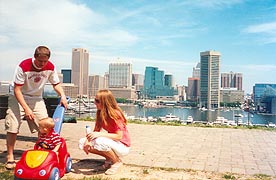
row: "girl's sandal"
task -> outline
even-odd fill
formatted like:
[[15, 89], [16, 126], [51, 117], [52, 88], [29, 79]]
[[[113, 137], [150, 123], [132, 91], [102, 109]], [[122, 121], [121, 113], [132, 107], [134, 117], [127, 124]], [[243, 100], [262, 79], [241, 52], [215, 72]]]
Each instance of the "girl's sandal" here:
[[112, 165], [111, 166], [108, 170], [107, 168], [107, 171], [104, 173], [107, 175], [112, 175], [117, 173], [119, 169], [119, 168], [124, 164], [120, 161]]

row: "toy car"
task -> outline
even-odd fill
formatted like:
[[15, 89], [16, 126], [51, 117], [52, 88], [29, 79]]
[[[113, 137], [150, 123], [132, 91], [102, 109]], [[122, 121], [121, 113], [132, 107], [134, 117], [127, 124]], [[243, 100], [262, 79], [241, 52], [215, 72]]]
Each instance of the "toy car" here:
[[[62, 142], [60, 147], [57, 153], [51, 150], [47, 150], [48, 145], [45, 143], [41, 143], [38, 145], [34, 145], [34, 149], [25, 151], [22, 155], [21, 159], [17, 163], [14, 172], [14, 180], [21, 180], [28, 179], [37, 180], [42, 179], [57, 180], [64, 176], [64, 174], [71, 171], [72, 164], [72, 160], [69, 153], [67, 151], [66, 141], [62, 138]], [[55, 132], [60, 133], [61, 126], [63, 119], [65, 109], [62, 105], [58, 105], [53, 115], [53, 118], [55, 122]]]

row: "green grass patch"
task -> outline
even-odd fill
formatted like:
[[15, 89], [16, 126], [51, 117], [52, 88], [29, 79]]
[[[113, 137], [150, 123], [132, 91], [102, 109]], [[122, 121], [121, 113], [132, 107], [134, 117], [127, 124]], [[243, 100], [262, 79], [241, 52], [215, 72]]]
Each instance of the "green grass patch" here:
[[234, 175], [230, 174], [226, 173], [228, 174], [224, 174], [223, 177], [224, 179], [228, 179], [233, 180], [237, 179]]
[[256, 174], [253, 176], [261, 180], [272, 180], [272, 177], [268, 175], [264, 174]]

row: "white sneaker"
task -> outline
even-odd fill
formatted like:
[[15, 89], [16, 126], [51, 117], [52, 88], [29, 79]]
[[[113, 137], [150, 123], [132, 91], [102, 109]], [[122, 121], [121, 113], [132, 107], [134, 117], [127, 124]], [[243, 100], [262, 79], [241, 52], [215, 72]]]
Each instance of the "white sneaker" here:
[[116, 164], [111, 165], [111, 167], [106, 171], [105, 172], [106, 175], [112, 175], [117, 173], [119, 169], [123, 164], [120, 160], [119, 162], [114, 163]]

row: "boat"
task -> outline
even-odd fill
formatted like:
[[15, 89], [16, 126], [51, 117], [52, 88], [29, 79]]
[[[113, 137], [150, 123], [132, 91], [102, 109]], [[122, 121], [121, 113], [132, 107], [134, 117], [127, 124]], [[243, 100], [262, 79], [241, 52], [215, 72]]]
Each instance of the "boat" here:
[[192, 116], [188, 116], [187, 119], [187, 125], [189, 123], [193, 123], [193, 117]]
[[215, 125], [226, 125], [228, 122], [229, 121], [225, 118], [221, 116], [218, 116], [214, 122], [212, 123]]
[[163, 117], [158, 117], [162, 120], [161, 121], [165, 122], [172, 121], [180, 121], [180, 118], [176, 116], [171, 113], [167, 114], [167, 115]]
[[276, 128], [276, 124], [271, 122], [269, 122], [267, 126], [269, 128]]
[[157, 122], [157, 118], [155, 118], [152, 116], [148, 116], [147, 119], [148, 122]]
[[241, 114], [235, 114], [234, 117], [240, 118], [238, 117], [242, 118], [244, 116]]

